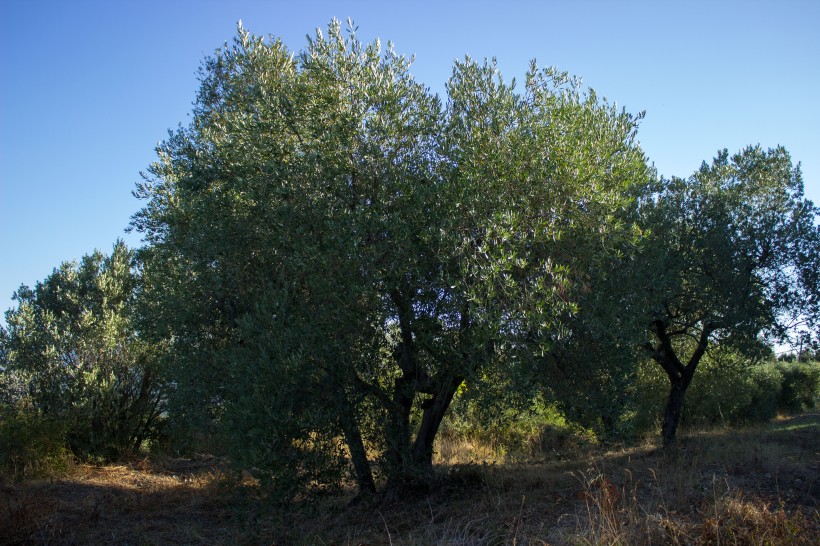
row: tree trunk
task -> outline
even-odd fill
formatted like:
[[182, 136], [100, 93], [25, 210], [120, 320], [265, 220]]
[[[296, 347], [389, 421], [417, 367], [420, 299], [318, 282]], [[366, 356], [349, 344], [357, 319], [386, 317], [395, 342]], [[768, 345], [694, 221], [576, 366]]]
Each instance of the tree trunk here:
[[662, 439], [664, 448], [669, 447], [675, 443], [676, 433], [680, 420], [684, 396], [687, 389], [691, 382], [698, 365], [705, 353], [708, 345], [709, 337], [716, 327], [714, 323], [707, 323], [700, 332], [698, 343], [685, 367], [675, 352], [671, 338], [663, 321], [657, 320], [652, 325], [652, 330], [660, 342], [653, 350], [652, 358], [665, 370], [671, 386], [664, 412], [664, 417], [662, 427]]
[[397, 289], [391, 292], [391, 298], [397, 310], [401, 340], [393, 354], [397, 366], [401, 371], [401, 376], [395, 379], [387, 435], [388, 489], [398, 490], [418, 482], [418, 475], [413, 456], [413, 448], [411, 439], [410, 416], [415, 395], [419, 392], [419, 383], [424, 373], [417, 360], [412, 326], [413, 318], [411, 298], [407, 298]]
[[460, 376], [456, 376], [447, 382], [441, 389], [426, 405], [421, 424], [414, 443], [413, 452], [414, 463], [418, 471], [428, 476], [432, 476], [432, 465], [433, 445], [438, 431], [445, 414], [455, 394], [464, 379]]
[[671, 386], [667, 401], [665, 408], [662, 427], [662, 438], [664, 447], [670, 447], [675, 443], [677, 427], [679, 425], [685, 392], [688, 385], [689, 381], [685, 381], [684, 377], [670, 378]]
[[411, 381], [404, 377], [399, 377], [395, 382], [393, 398], [393, 407], [390, 412], [390, 421], [387, 433], [387, 454], [389, 488], [393, 488], [408, 480], [412, 473], [413, 467], [411, 443], [410, 416], [414, 394], [414, 390]]
[[[344, 388], [339, 388], [336, 393], [336, 403], [341, 412], [340, 422], [348, 449], [355, 474], [360, 496], [372, 494], [376, 492], [375, 484], [360, 429], [355, 403], [350, 400]], [[355, 370], [352, 374], [354, 384], [356, 376]], [[351, 365], [350, 370], [354, 370]]]
[[361, 495], [373, 494], [376, 490], [375, 484], [360, 431], [354, 415], [348, 415], [343, 418], [343, 426], [345, 438], [351, 457], [351, 461], [353, 465], [359, 490]]
[[664, 448], [671, 447], [675, 442], [677, 429], [680, 421], [685, 393], [689, 386], [694, 375], [695, 370], [702, 355], [695, 354], [686, 367], [682, 367], [678, 369], [677, 373], [668, 373], [668, 377], [670, 382], [670, 389], [665, 408], [662, 426], [662, 439]]
[[[390, 429], [387, 435], [388, 489], [397, 492], [403, 489], [427, 488], [433, 475], [432, 460], [434, 441], [447, 409], [464, 377], [457, 374], [445, 373], [434, 378], [430, 376], [417, 359], [413, 327], [413, 315], [411, 299], [406, 297], [398, 290], [393, 290], [390, 295], [397, 311], [401, 341], [397, 346], [394, 355], [396, 364], [401, 371], [401, 376], [395, 380], [393, 398], [390, 404]], [[411, 442], [410, 415], [413, 403], [417, 394], [432, 395], [430, 399], [423, 403], [424, 412], [415, 440]], [[470, 326], [468, 308], [465, 304], [459, 326], [460, 337], [465, 337]], [[465, 351], [464, 360], [468, 356]]]
[[364, 443], [354, 407], [348, 399], [346, 394], [343, 390], [339, 395], [338, 403], [342, 413], [341, 423], [348, 449], [350, 450], [350, 460], [353, 464], [360, 495], [368, 495], [376, 492], [376, 484], [373, 480], [373, 473], [370, 469], [370, 464], [367, 460], [367, 452], [364, 447]]

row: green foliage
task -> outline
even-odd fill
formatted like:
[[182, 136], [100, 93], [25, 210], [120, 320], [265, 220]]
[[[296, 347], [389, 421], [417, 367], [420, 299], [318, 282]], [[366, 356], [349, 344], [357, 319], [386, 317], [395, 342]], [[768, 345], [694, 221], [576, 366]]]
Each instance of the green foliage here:
[[[273, 326], [265, 314], [249, 315], [242, 320], [243, 343], [225, 351], [224, 412], [221, 417], [221, 431], [226, 443], [228, 453], [241, 468], [252, 468], [267, 488], [286, 498], [309, 486], [323, 488], [337, 486], [348, 471], [340, 413], [345, 409], [345, 385], [334, 377], [323, 361], [333, 357], [326, 352], [336, 350], [332, 342], [310, 336], [311, 330], [297, 324], [300, 316], [293, 311], [287, 324], [277, 320]], [[283, 294], [273, 294], [259, 306], [276, 316], [291, 308]], [[270, 299], [278, 296], [280, 301], [274, 303]]]
[[653, 243], [664, 250], [645, 256], [662, 260], [654, 271], [656, 277], [651, 289], [677, 314], [657, 317], [670, 321], [669, 326], [685, 326], [688, 321], [697, 321], [698, 331], [710, 323], [715, 336], [723, 329], [729, 331], [720, 337], [724, 345], [731, 341], [740, 345], [764, 332], [777, 336], [790, 318], [801, 317], [811, 321], [818, 317], [816, 295], [818, 288], [817, 272], [812, 269], [818, 257], [818, 228], [814, 224], [818, 211], [811, 202], [804, 199], [801, 173], [783, 148], [764, 150], [759, 147], [749, 147], [730, 158], [725, 150], [688, 179], [667, 180], [657, 200], [651, 201], [642, 209], [647, 227], [654, 230]]
[[22, 286], [14, 295], [17, 306], [6, 313], [8, 328], [1, 340], [7, 364], [2, 374], [4, 406], [9, 407], [22, 403], [29, 405], [34, 413], [49, 423], [56, 422], [63, 428], [67, 445], [78, 455], [114, 459], [123, 451], [137, 449], [153, 432], [160, 414], [161, 395], [158, 380], [156, 349], [139, 338], [133, 324], [132, 311], [139, 287], [133, 252], [118, 241], [109, 257], [97, 252], [82, 259], [80, 263], [65, 263], [32, 289]]
[[[577, 319], [577, 324], [572, 336], [556, 347], [539, 369], [542, 373], [540, 380], [545, 386], [542, 394], [552, 402], [569, 421], [592, 431], [600, 440], [616, 440], [631, 437], [634, 433], [634, 413], [641, 388], [638, 379], [635, 349], [624, 342], [636, 331], [634, 323], [628, 326], [615, 324], [617, 319], [613, 316], [613, 324], [605, 336], [596, 336], [589, 330], [582, 310]], [[618, 336], [622, 336], [620, 340], [614, 340]]]
[[67, 471], [72, 463], [72, 458], [66, 447], [66, 422], [46, 417], [31, 408], [1, 407], [0, 412], [0, 473], [9, 480], [21, 480], [57, 476]]
[[776, 398], [781, 385], [781, 376], [770, 362], [745, 361], [737, 355], [722, 354], [703, 363], [703, 367], [691, 386], [684, 404], [683, 419], [691, 426], [720, 423], [736, 425], [751, 422], [764, 422], [775, 416], [777, 411]]
[[663, 431], [665, 444], [673, 441], [683, 397], [707, 349], [714, 343], [750, 356], [760, 353], [762, 340], [783, 340], [790, 324], [803, 322], [814, 328], [820, 315], [820, 228], [817, 224], [818, 209], [804, 197], [800, 169], [792, 164], [789, 154], [782, 147], [767, 150], [752, 146], [731, 157], [725, 150], [689, 178], [662, 180], [659, 192], [642, 203], [640, 224], [651, 232], [637, 262], [635, 275], [643, 280], [645, 288], [633, 302], [644, 309], [649, 326], [643, 347], [665, 372], [672, 387], [666, 406]]
[[191, 125], [175, 132], [158, 148], [158, 159], [135, 194], [147, 202], [132, 224], [146, 236], [143, 330], [168, 345], [173, 384], [170, 414], [175, 421], [218, 432], [239, 465], [252, 465], [291, 491], [290, 483], [330, 482], [324, 474], [342, 464], [338, 438], [343, 438], [361, 486], [366, 487], [371, 470], [365, 452], [380, 451], [378, 466], [395, 486], [425, 479], [431, 469], [432, 444], [453, 396], [462, 383], [494, 397], [499, 384], [514, 385], [524, 399], [533, 391], [534, 355], [542, 355], [561, 339], [595, 277], [638, 238], [627, 211], [651, 175], [635, 137], [639, 117], [618, 110], [562, 72], [530, 66], [521, 91], [502, 79], [494, 62], [478, 63], [468, 58], [455, 64], [445, 103], [413, 78], [408, 60], [376, 42], [366, 46], [334, 20], [325, 35], [319, 31], [301, 52], [289, 52], [279, 39], [254, 37], [240, 28], [236, 41], [205, 61]]
[[[372, 453], [392, 486], [425, 480], [431, 470], [433, 442], [453, 397], [464, 387], [479, 405], [509, 419], [539, 393], [566, 416], [602, 436], [631, 434], [641, 394], [636, 386], [635, 347], [647, 350], [673, 383], [666, 436], [673, 437], [684, 393], [711, 343], [751, 356], [763, 333], [781, 336], [785, 318], [816, 319], [820, 249], [815, 206], [803, 199], [800, 175], [785, 151], [750, 148], [731, 158], [724, 152], [690, 178], [657, 181], [635, 139], [639, 117], [618, 110], [565, 74], [531, 65], [520, 90], [502, 78], [494, 61], [456, 61], [444, 101], [413, 79], [409, 61], [377, 43], [364, 44], [335, 21], [299, 52], [290, 52], [279, 39], [255, 37], [240, 28], [235, 41], [206, 60], [191, 124], [169, 135], [136, 195], [147, 202], [132, 223], [147, 238], [142, 330], [167, 346], [172, 419], [190, 429], [216, 433], [236, 462], [290, 495], [307, 484], [339, 484], [348, 454], [362, 488], [372, 488]], [[752, 404], [765, 414], [772, 405], [764, 398], [772, 377], [719, 376], [710, 378], [737, 396], [714, 409], [710, 392], [697, 401], [704, 414], [739, 420]]]
[[487, 401], [484, 397], [477, 399], [464, 392], [455, 399], [448, 415], [442, 426], [442, 434], [452, 441], [473, 442], [490, 448], [494, 453], [507, 459], [530, 458], [542, 458], [560, 452], [565, 452], [570, 448], [580, 446], [591, 441], [595, 435], [571, 422], [553, 405], [547, 404], [538, 396], [525, 407], [518, 407], [497, 402], [492, 406], [487, 406]]
[[785, 412], [797, 412], [815, 408], [820, 397], [820, 362], [777, 362], [775, 367], [782, 377], [782, 384], [777, 397], [777, 410]]
[[[820, 374], [816, 363], [800, 363], [776, 362], [770, 359], [756, 359], [745, 357], [734, 351], [718, 348], [705, 356], [690, 387], [683, 407], [682, 420], [687, 426], [695, 427], [719, 424], [734, 425], [767, 421], [780, 412], [795, 412], [813, 408], [820, 393]], [[638, 387], [639, 396], [633, 422], [636, 432], [640, 434], [655, 430], [659, 417], [658, 410], [668, 394], [669, 384], [664, 372], [650, 362], [641, 365]]]

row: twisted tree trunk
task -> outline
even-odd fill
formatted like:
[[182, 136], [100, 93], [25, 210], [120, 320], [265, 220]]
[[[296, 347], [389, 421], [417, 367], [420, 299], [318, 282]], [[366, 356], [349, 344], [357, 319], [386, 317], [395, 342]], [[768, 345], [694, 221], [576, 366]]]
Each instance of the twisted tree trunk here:
[[652, 357], [665, 371], [670, 382], [670, 389], [665, 407], [662, 428], [662, 441], [665, 448], [671, 447], [675, 443], [677, 429], [680, 421], [685, 393], [691, 382], [698, 365], [707, 349], [709, 337], [716, 327], [711, 324], [706, 324], [702, 329], [695, 349], [686, 365], [681, 362], [674, 349], [666, 323], [658, 319], [652, 324], [651, 328], [659, 343], [653, 348]]

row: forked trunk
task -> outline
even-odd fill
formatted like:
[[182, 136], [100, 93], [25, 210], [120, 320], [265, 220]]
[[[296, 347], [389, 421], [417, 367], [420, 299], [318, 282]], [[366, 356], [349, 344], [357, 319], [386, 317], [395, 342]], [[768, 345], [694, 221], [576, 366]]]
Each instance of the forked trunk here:
[[[434, 475], [432, 461], [434, 441], [445, 414], [463, 378], [459, 374], [445, 373], [436, 377], [431, 376], [418, 360], [413, 329], [413, 312], [412, 301], [398, 290], [393, 290], [390, 297], [396, 308], [401, 339], [394, 352], [395, 362], [402, 375], [395, 379], [392, 400], [386, 401], [389, 409], [389, 429], [387, 433], [388, 490], [394, 493], [403, 490], [428, 487]], [[411, 439], [410, 415], [414, 401], [419, 394], [432, 396], [421, 404], [424, 410], [415, 441]], [[470, 325], [468, 308], [466, 304], [462, 310], [459, 329], [461, 339], [466, 338]], [[466, 361], [469, 353], [465, 352], [463, 357]]]
[[421, 424], [414, 443], [413, 455], [415, 465], [422, 473], [432, 476], [432, 466], [433, 446], [437, 433], [456, 391], [463, 380], [461, 377], [455, 377], [446, 383], [441, 389], [426, 405]]
[[666, 324], [659, 320], [653, 323], [652, 328], [660, 343], [655, 347], [649, 347], [652, 351], [652, 358], [664, 369], [670, 382], [670, 390], [665, 408], [662, 429], [662, 439], [664, 447], [670, 447], [675, 443], [676, 433], [680, 421], [684, 397], [686, 391], [691, 382], [698, 365], [705, 353], [710, 335], [717, 327], [712, 323], [707, 323], [702, 330], [699, 337], [698, 343], [685, 367], [675, 352], [671, 338], [666, 328]]
[[[434, 476], [432, 459], [435, 439], [446, 412], [462, 380], [460, 376], [446, 381], [437, 389], [437, 393], [424, 403], [422, 419], [414, 440], [411, 440], [409, 417], [413, 396], [396, 396], [395, 401], [401, 401], [401, 404], [395, 404], [392, 419], [392, 426], [387, 455], [389, 475], [387, 489], [395, 493], [410, 489], [426, 489]], [[400, 391], [397, 387], [396, 395]]]

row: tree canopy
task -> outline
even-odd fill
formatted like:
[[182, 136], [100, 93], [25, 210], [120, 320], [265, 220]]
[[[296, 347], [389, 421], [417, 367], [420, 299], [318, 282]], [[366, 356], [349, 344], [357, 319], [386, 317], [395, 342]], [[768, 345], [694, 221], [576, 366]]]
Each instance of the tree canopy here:
[[325, 36], [319, 31], [298, 54], [288, 51], [280, 41], [253, 36], [241, 29], [234, 43], [206, 60], [192, 123], [172, 134], [158, 149], [159, 158], [136, 193], [147, 202], [132, 224], [146, 235], [146, 276], [155, 333], [171, 342], [181, 415], [207, 416], [230, 436], [244, 458], [283, 484], [283, 473], [313, 479], [340, 465], [342, 451], [335, 438], [344, 437], [362, 489], [373, 489], [372, 465], [365, 452], [379, 451], [377, 467], [394, 486], [423, 482], [431, 469], [433, 441], [456, 390], [465, 382], [480, 390], [482, 383], [511, 380], [562, 336], [601, 263], [636, 241], [636, 231], [624, 221], [652, 174], [634, 137], [639, 117], [615, 108], [565, 74], [532, 64], [521, 89], [503, 80], [494, 62], [457, 61], [443, 101], [412, 78], [409, 61], [376, 43], [365, 45], [334, 21]]
[[818, 209], [804, 197], [800, 169], [792, 164], [789, 154], [781, 147], [764, 151], [761, 147], [749, 147], [730, 157], [726, 150], [687, 179], [672, 178], [663, 182], [659, 192], [641, 208], [641, 223], [652, 231], [638, 265], [643, 272], [644, 292], [649, 328], [646, 350], [668, 375], [671, 389], [664, 416], [663, 435], [666, 444], [674, 440], [684, 394], [704, 353], [714, 343], [748, 353], [773, 340], [780, 341], [799, 323], [814, 328], [820, 315], [820, 228], [817, 224]]
[[118, 241], [109, 256], [99, 252], [84, 256], [80, 262], [65, 262], [43, 281], [30, 288], [24, 285], [14, 295], [17, 306], [6, 313], [8, 331], [1, 331], [0, 344], [5, 355], [5, 367], [2, 372], [3, 401], [8, 406], [23, 401], [32, 405], [36, 412], [65, 424], [69, 447], [78, 455], [115, 458], [122, 452], [136, 449], [155, 432], [162, 409], [163, 399], [157, 364], [157, 349], [140, 338], [134, 324], [134, 309], [139, 290], [139, 278], [136, 272], [134, 252]]
[[[0, 336], [0, 405], [30, 404], [36, 413], [70, 422], [68, 441], [75, 453], [106, 457], [140, 446], [162, 421], [180, 449], [210, 444], [287, 500], [307, 488], [339, 487], [351, 476], [363, 494], [430, 485], [434, 443], [453, 399], [480, 400], [491, 408], [539, 404], [602, 435], [619, 434], [631, 427], [649, 362], [670, 382], [661, 435], [666, 446], [674, 442], [685, 394], [700, 363], [710, 377], [724, 377], [722, 362], [746, 362], [798, 326], [811, 330], [820, 326], [820, 211], [804, 197], [800, 171], [783, 148], [749, 147], [732, 156], [723, 151], [688, 178], [658, 178], [636, 139], [640, 118], [583, 89], [579, 79], [532, 61], [521, 83], [503, 78], [494, 60], [456, 60], [442, 98], [414, 79], [410, 60], [376, 41], [366, 44], [335, 20], [294, 52], [275, 37], [255, 37], [240, 26], [236, 38], [204, 61], [190, 123], [169, 133], [135, 193], [144, 206], [131, 220], [146, 244], [135, 253], [119, 241], [109, 256], [98, 252], [62, 266], [32, 289], [21, 286]], [[798, 408], [811, 396], [795, 386], [809, 371], [794, 368], [786, 383]], [[743, 410], [763, 388], [749, 379]], [[781, 382], [769, 373], [765, 386]]]

